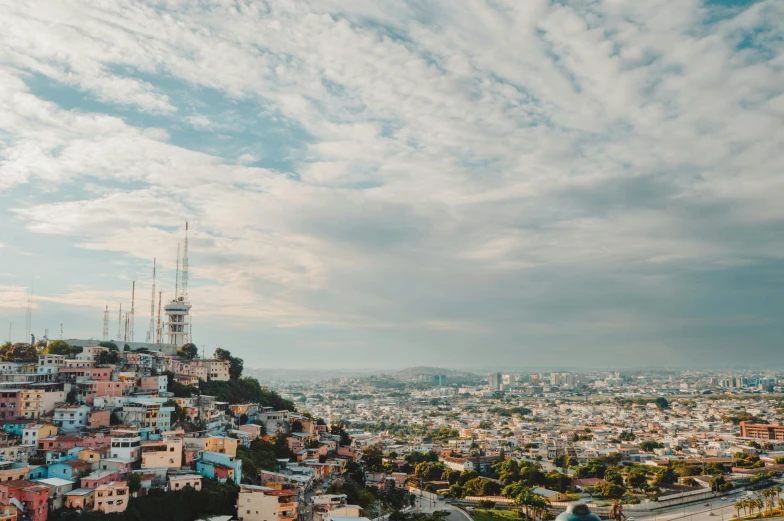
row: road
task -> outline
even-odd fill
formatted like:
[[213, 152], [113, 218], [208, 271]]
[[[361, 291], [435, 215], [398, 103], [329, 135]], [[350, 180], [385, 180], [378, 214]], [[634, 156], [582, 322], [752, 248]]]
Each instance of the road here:
[[464, 511], [448, 504], [441, 500], [432, 500], [422, 497], [416, 496], [415, 508], [419, 511], [428, 513], [440, 510], [450, 512], [445, 521], [473, 521], [473, 518]]
[[[686, 521], [725, 521], [729, 520], [737, 513], [732, 505], [743, 496], [739, 493], [726, 495], [727, 499], [726, 501], [717, 498], [713, 498], [704, 502], [689, 503], [682, 505], [673, 506], [650, 512], [637, 512], [629, 510], [626, 513], [628, 517], [632, 517], [637, 521], [671, 521], [675, 520]], [[710, 506], [705, 506], [706, 502]]]

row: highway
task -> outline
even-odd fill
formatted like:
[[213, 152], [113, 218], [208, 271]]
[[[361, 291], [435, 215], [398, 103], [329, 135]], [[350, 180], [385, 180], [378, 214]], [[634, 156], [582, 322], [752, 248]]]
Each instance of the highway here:
[[[737, 513], [732, 505], [742, 497], [746, 497], [739, 493], [728, 494], [726, 501], [719, 498], [681, 505], [672, 506], [655, 511], [649, 512], [635, 512], [631, 510], [626, 511], [627, 519], [634, 518], [634, 521], [672, 521], [676, 520], [685, 521], [725, 521], [729, 520]], [[706, 502], [710, 506], [705, 506]]]

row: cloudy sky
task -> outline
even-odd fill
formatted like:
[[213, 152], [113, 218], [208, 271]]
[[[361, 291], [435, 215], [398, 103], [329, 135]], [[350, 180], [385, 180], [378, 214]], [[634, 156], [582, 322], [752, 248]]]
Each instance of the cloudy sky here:
[[784, 302], [784, 2], [668, 0], [169, 0], [120, 2], [79, 0], [0, 0], [0, 336], [24, 337], [26, 296], [35, 281], [34, 332], [59, 337], [100, 338], [104, 306], [111, 308], [111, 337], [117, 335], [117, 308], [130, 306], [131, 281], [137, 280], [136, 340], [147, 336], [152, 260], [157, 257], [164, 298], [173, 294], [177, 245], [189, 220], [195, 343], [240, 354], [251, 367], [401, 367], [427, 364], [469, 368], [766, 364], [782, 348]]

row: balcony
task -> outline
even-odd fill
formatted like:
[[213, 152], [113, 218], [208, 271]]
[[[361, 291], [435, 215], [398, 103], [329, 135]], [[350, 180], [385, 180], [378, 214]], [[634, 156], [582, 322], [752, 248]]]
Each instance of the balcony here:
[[296, 509], [295, 511], [279, 512], [278, 519], [278, 521], [294, 521], [298, 518]]

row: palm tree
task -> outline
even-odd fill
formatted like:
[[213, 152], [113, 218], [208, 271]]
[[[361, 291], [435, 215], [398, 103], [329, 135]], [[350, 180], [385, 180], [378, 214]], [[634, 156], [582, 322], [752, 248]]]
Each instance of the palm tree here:
[[747, 510], [749, 506], [749, 500], [747, 499], [743, 499], [740, 501], [741, 505], [741, 506], [744, 512], [744, 516], [748, 515], [747, 514]]
[[780, 511], [780, 512], [784, 512], [784, 499], [780, 498], [777, 501], [778, 507]]
[[778, 485], [777, 485], [773, 487], [773, 490], [775, 493], [778, 500], [782, 491], [782, 487]]
[[765, 505], [762, 499], [760, 499], [758, 498], [754, 500], [756, 508], [758, 509], [758, 515], [759, 513], [761, 516], [761, 512]]
[[760, 492], [760, 495], [762, 499], [760, 501], [763, 503], [763, 507], [768, 504], [768, 499], [770, 496], [772, 491], [769, 489], [765, 489]]
[[743, 505], [741, 501], [740, 501], [733, 503], [733, 507], [736, 509], [737, 513], [736, 517], [740, 517], [740, 511], [743, 507]]
[[767, 505], [769, 512], [773, 513], [772, 512], [775, 505], [775, 492], [776, 491], [771, 488], [767, 490], [768, 494], [766, 498]]

